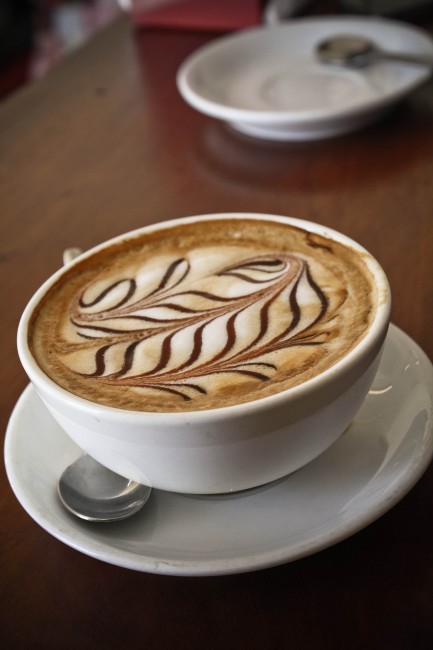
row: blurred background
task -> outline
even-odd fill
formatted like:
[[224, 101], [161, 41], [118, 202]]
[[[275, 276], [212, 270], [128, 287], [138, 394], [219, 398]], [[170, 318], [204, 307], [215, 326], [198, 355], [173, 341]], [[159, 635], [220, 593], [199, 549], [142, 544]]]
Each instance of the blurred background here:
[[[123, 9], [132, 8], [133, 23], [149, 27], [190, 28], [223, 31], [245, 27], [264, 21], [284, 20], [308, 10], [318, 0], [0, 0], [0, 101], [27, 82], [43, 76], [61, 57], [82, 44], [97, 31], [113, 21]], [[417, 22], [421, 25], [425, 14], [433, 14], [433, 0], [322, 0], [317, 3], [325, 13], [346, 13], [380, 15]]]
[[62, 56], [84, 43], [90, 36], [113, 20], [120, 12], [118, 0], [0, 0], [0, 100], [27, 82], [44, 75]]

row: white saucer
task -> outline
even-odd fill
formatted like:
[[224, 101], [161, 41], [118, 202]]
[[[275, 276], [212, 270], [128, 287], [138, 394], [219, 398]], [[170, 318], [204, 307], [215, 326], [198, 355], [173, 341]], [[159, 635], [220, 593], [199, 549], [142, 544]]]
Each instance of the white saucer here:
[[256, 137], [278, 140], [312, 140], [338, 135], [357, 129], [381, 117], [385, 111], [427, 79], [431, 73], [428, 66], [383, 61], [359, 70], [323, 65], [316, 60], [314, 52], [316, 44], [328, 36], [339, 34], [356, 34], [370, 37], [384, 49], [433, 55], [433, 41], [428, 34], [417, 28], [393, 20], [357, 17], [298, 18], [280, 25], [248, 29], [223, 37], [201, 48], [188, 57], [179, 69], [177, 77], [178, 88], [184, 99], [200, 112], [228, 122], [235, 129]]
[[11, 417], [6, 437], [5, 458], [9, 481], [19, 501], [34, 520], [55, 537], [85, 554], [116, 565], [141, 571], [178, 575], [214, 575], [241, 572], [278, 565], [314, 553], [347, 537], [380, 517], [408, 492], [426, 469], [433, 455], [433, 366], [421, 349], [401, 330], [391, 326], [380, 368], [371, 391], [355, 421], [337, 442], [316, 460], [288, 477], [262, 487], [241, 493], [219, 496], [189, 496], [155, 490], [144, 509], [133, 518], [114, 524], [93, 524], [76, 519], [61, 507], [56, 494], [56, 482], [63, 468], [79, 455], [79, 450], [53, 420], [31, 386], [26, 388]]

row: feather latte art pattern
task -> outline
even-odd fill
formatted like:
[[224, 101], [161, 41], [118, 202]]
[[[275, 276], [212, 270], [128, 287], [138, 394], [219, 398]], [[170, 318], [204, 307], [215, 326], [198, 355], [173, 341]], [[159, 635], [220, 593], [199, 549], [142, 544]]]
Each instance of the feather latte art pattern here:
[[326, 324], [333, 315], [326, 292], [317, 285], [306, 259], [286, 253], [247, 256], [234, 260], [216, 256], [212, 263], [201, 266], [200, 259], [186, 256], [172, 257], [151, 274], [137, 271], [134, 276], [111, 277], [89, 284], [74, 300], [68, 317], [69, 348], [62, 356], [62, 362], [81, 377], [111, 385], [169, 393], [180, 400], [191, 401], [207, 394], [218, 378], [228, 382], [266, 382], [277, 373], [280, 353], [290, 348], [323, 345], [327, 338]]
[[123, 236], [80, 258], [57, 276], [34, 308], [29, 325], [28, 344], [41, 370], [63, 389], [86, 400], [106, 406], [142, 412], [195, 412], [257, 401], [288, 390], [322, 374], [348, 354], [366, 336], [377, 307], [378, 297], [375, 285], [361, 253], [340, 242], [276, 219], [236, 217], [194, 219]]

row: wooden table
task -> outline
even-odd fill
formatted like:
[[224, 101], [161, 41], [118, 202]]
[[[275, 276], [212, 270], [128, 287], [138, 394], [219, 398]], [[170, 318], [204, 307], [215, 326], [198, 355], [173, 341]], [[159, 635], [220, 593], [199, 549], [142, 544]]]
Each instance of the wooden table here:
[[[60, 265], [63, 249], [72, 245], [88, 248], [110, 237], [149, 223], [192, 214], [231, 211], [250, 211], [290, 215], [324, 223], [358, 240], [380, 260], [390, 279], [394, 297], [392, 319], [433, 358], [432, 317], [433, 167], [433, 83], [420, 88], [383, 122], [352, 135], [316, 143], [287, 144], [256, 141], [229, 131], [226, 127], [193, 111], [180, 97], [175, 86], [175, 72], [186, 55], [209, 40], [211, 35], [162, 31], [133, 33], [124, 17], [34, 85], [25, 88], [0, 106], [1, 155], [2, 159], [0, 264], [1, 268], [1, 430], [5, 431], [10, 412], [27, 381], [15, 352], [15, 332], [20, 313], [34, 290]], [[135, 572], [89, 558], [54, 539], [25, 513], [12, 493], [3, 469], [1, 475], [0, 589], [1, 593], [0, 642], [5, 650], [19, 649], [174, 648], [377, 649], [427, 649], [433, 641], [433, 471], [431, 467], [411, 492], [381, 519], [347, 540], [310, 557], [275, 568], [238, 575], [208, 578], [173, 577]]]

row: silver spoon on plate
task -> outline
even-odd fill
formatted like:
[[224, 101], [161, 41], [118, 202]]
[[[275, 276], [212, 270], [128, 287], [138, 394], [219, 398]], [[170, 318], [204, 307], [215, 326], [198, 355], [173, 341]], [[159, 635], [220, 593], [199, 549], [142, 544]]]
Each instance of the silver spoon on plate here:
[[425, 54], [417, 54], [401, 52], [393, 52], [381, 49], [372, 41], [366, 37], [358, 35], [336, 35], [328, 38], [322, 41], [317, 45], [316, 50], [317, 57], [322, 63], [357, 68], [361, 68], [381, 60], [387, 60], [400, 62], [433, 66], [433, 56]]
[[[84, 454], [66, 468], [60, 477], [57, 486], [57, 491], [61, 502], [68, 511], [83, 519], [94, 522], [108, 522], [121, 520], [132, 516], [142, 508], [150, 496], [151, 488], [132, 481], [113, 472], [86, 454]], [[63, 255], [63, 264], [67, 264], [80, 254], [82, 250], [75, 248], [66, 249]]]
[[96, 461], [87, 454], [84, 454], [64, 470], [58, 482], [58, 493], [60, 500], [66, 509], [75, 515], [88, 521], [97, 522], [108, 522], [122, 520], [135, 514], [143, 507], [150, 495], [151, 488], [132, 481], [113, 472]]

